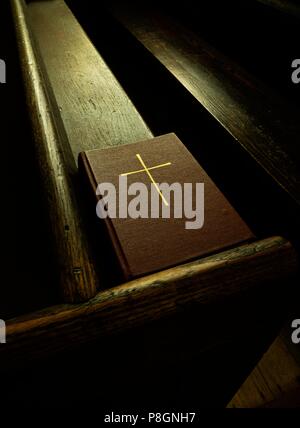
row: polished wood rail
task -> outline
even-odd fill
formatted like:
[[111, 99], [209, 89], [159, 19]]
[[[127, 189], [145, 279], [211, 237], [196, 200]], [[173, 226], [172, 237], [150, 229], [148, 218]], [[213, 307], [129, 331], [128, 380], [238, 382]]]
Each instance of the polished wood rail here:
[[27, 11], [29, 22], [39, 47], [41, 57], [46, 68], [50, 83], [67, 134], [69, 148], [76, 162], [80, 151], [116, 145], [132, 143], [152, 137], [153, 135], [137, 110], [111, 71], [86, 35], [78, 22], [64, 1], [58, 0], [29, 2]]
[[[299, 140], [299, 131], [297, 123], [297, 115], [283, 99], [277, 96], [260, 81], [249, 74], [240, 66], [174, 19], [157, 13], [152, 7], [145, 8], [135, 3], [130, 7], [119, 1], [114, 1], [109, 4], [112, 13], [137, 40], [188, 90], [193, 97], [197, 99], [235, 139], [296, 202], [300, 206], [300, 175], [298, 165], [299, 157], [295, 148], [295, 142]], [[299, 13], [299, 8], [295, 6]]]
[[225, 302], [236, 299], [236, 306], [247, 290], [257, 293], [258, 289], [261, 294], [268, 290], [272, 295], [272, 281], [282, 281], [282, 289], [286, 288], [286, 282], [299, 272], [298, 256], [289, 242], [279, 237], [275, 237], [241, 246], [206, 258], [138, 279], [100, 293], [88, 302], [74, 305], [61, 305], [12, 320], [7, 323], [7, 345], [0, 348], [0, 355], [5, 367], [46, 355], [83, 343], [147, 324], [188, 309], [191, 305], [200, 307], [198, 311], [216, 301]]
[[74, 171], [66, 160], [62, 149], [65, 144], [66, 135], [57, 115], [56, 106], [51, 99], [45, 73], [39, 57], [27, 19], [24, 1], [12, 0], [12, 7], [15, 23], [28, 106], [33, 129], [42, 180], [43, 180], [49, 213], [49, 218], [51, 222], [53, 237], [55, 242], [63, 292], [65, 300], [72, 302], [86, 300], [95, 295], [98, 281], [93, 267], [88, 243], [83, 230], [76, 200], [76, 195], [72, 186], [72, 175]]
[[[13, 0], [12, 4], [28, 104], [44, 188], [48, 207], [64, 300], [68, 302], [84, 301], [94, 296], [99, 286], [99, 282], [77, 199], [76, 174], [76, 162], [79, 151], [98, 147], [102, 145], [128, 143], [153, 136], [108, 68], [95, 50], [64, 2], [58, 1], [29, 3], [27, 7], [22, 0]], [[53, 19], [45, 19], [53, 15]]]

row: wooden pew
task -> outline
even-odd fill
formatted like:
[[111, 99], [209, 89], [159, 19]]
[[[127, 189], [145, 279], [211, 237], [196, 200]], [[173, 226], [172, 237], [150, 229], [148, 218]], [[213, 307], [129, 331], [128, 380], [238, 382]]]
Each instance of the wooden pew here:
[[300, 389], [299, 384], [300, 368], [289, 352], [283, 339], [280, 335], [273, 343], [261, 360], [233, 398], [228, 405], [229, 408], [300, 408]]
[[7, 83], [0, 86], [0, 113], [1, 117], [2, 165], [1, 173], [3, 189], [8, 189], [6, 184], [10, 183], [11, 188], [16, 190], [2, 192], [2, 248], [5, 248], [3, 264], [5, 271], [1, 281], [0, 294], [0, 318], [7, 320], [18, 315], [31, 312], [60, 302], [59, 290], [51, 250], [49, 243], [48, 222], [45, 215], [46, 210], [42, 202], [43, 191], [40, 185], [40, 175], [37, 168], [31, 128], [28, 119], [28, 112], [24, 97], [24, 87], [19, 65], [19, 58], [15, 38], [15, 29], [12, 22], [9, 2], [1, 2], [0, 13], [0, 56], [5, 60], [7, 68]]
[[146, 7], [136, 3], [131, 7], [123, 2], [112, 2], [111, 10], [116, 18], [136, 37], [189, 92], [194, 97], [219, 121], [241, 146], [247, 150], [265, 170], [269, 174], [278, 182], [299, 205], [300, 201], [299, 185], [300, 179], [298, 164], [300, 160], [294, 142], [298, 140], [297, 114], [286, 102], [271, 91], [261, 82], [200, 37], [182, 25], [176, 20], [163, 15], [151, 7]]
[[[161, 362], [173, 359], [168, 381], [175, 372], [182, 379], [194, 369], [198, 381], [202, 379], [197, 370], [199, 359], [205, 349], [213, 349], [216, 355], [219, 345], [238, 348], [237, 359], [249, 352], [251, 362], [247, 361], [248, 372], [277, 329], [280, 320], [271, 317], [281, 308], [283, 316], [295, 289], [293, 280], [298, 271], [298, 255], [288, 239], [278, 237], [262, 239], [248, 245], [243, 246], [112, 288], [98, 279], [97, 265], [98, 261], [90, 246], [76, 180], [76, 157], [79, 151], [95, 147], [132, 142], [152, 135], [151, 131], [110, 70], [85, 35], [64, 2], [60, 0], [29, 2], [27, 7], [21, 0], [12, 1], [31, 117], [37, 145], [38, 154], [51, 219], [57, 257], [62, 270], [61, 284], [65, 299], [70, 302], [92, 298], [85, 302], [73, 304], [61, 304], [7, 321], [7, 345], [0, 349], [2, 367], [16, 367], [59, 352], [78, 349], [79, 345], [95, 342], [100, 338], [103, 344], [110, 344], [99, 352], [99, 365], [108, 363], [111, 371], [115, 370], [114, 381], [128, 379], [128, 374], [109, 362], [116, 361], [114, 340], [123, 344], [128, 330], [131, 344], [143, 335], [154, 338], [150, 352], [149, 347], [141, 351], [137, 343], [133, 349], [122, 348], [132, 377], [132, 390], [140, 384], [139, 373], [135, 368], [135, 352], [140, 352], [145, 361], [139, 362], [139, 368], [146, 372], [149, 353], [158, 373], [162, 373]], [[189, 379], [185, 379], [177, 399], [193, 398], [193, 391], [186, 392], [185, 388], [189, 386]], [[162, 381], [162, 391], [156, 391], [158, 396], [167, 391], [172, 399], [176, 398], [176, 389]], [[247, 331], [250, 339], [244, 348], [233, 344]], [[214, 333], [221, 319], [227, 332], [223, 335]], [[111, 380], [103, 373], [102, 396]], [[127, 393], [125, 384], [118, 393], [110, 390], [110, 398]], [[168, 338], [166, 356], [159, 345]], [[241, 324], [235, 321], [243, 313], [247, 315]], [[232, 394], [237, 381], [235, 377], [230, 386]], [[212, 399], [212, 393], [207, 395], [206, 405]], [[143, 389], [152, 382], [148, 376]], [[185, 349], [180, 352], [179, 337]], [[104, 290], [96, 292], [99, 283]], [[270, 306], [267, 315], [265, 311], [267, 302]], [[238, 378], [245, 376], [244, 372], [238, 374]], [[237, 363], [232, 359], [231, 368]], [[257, 344], [258, 333], [262, 337]], [[293, 183], [290, 189], [293, 197]]]
[[[55, 352], [74, 345], [129, 329], [170, 316], [196, 305], [205, 306], [218, 301], [228, 302], [236, 296], [241, 304], [245, 304], [243, 295], [247, 296], [249, 291], [256, 293], [256, 287], [259, 283], [259, 290], [262, 296], [275, 280], [291, 279], [298, 270], [298, 258], [290, 243], [279, 237], [275, 237], [237, 248], [130, 282], [97, 294], [95, 298], [85, 303], [74, 305], [60, 305], [9, 321], [7, 330], [8, 346], [1, 350], [8, 358], [6, 365], [14, 364], [14, 359], [24, 360], [27, 354], [30, 359], [36, 356], [42, 356], [45, 352]], [[278, 292], [278, 286], [274, 285], [274, 295]]]
[[[117, 20], [102, 11], [100, 15], [95, 4], [91, 15], [86, 6], [76, 0], [68, 1], [87, 32], [139, 110], [150, 124], [152, 130], [157, 134], [175, 131], [229, 199], [258, 234], [265, 236], [276, 232], [298, 240], [299, 222], [298, 218], [299, 194], [298, 186], [299, 178], [297, 142], [299, 132], [295, 112], [284, 100], [239, 66], [175, 20], [165, 16], [164, 11], [144, 5], [128, 5], [127, 9], [115, 2], [110, 7]], [[99, 25], [99, 17], [105, 15], [105, 20]], [[274, 185], [274, 177], [281, 185]]]
[[[34, 47], [30, 28], [27, 24], [27, 17], [21, 2], [13, 2], [15, 17], [18, 23], [18, 35], [27, 93], [28, 104], [33, 106], [31, 114], [39, 156], [40, 166], [45, 184], [49, 188], [47, 195], [53, 234], [56, 244], [61, 281], [65, 300], [72, 302], [86, 300], [94, 296], [98, 286], [98, 280], [91, 259], [89, 246], [87, 242], [78, 210], [77, 198], [74, 189], [74, 177], [76, 169], [76, 159], [79, 151], [99, 147], [100, 143], [106, 141], [112, 144], [131, 141], [126, 134], [126, 129], [133, 141], [151, 136], [150, 132], [108, 69], [98, 56], [84, 36], [75, 20], [69, 17], [68, 26], [62, 26], [68, 16], [52, 22], [55, 28], [47, 28], [41, 13], [57, 15], [64, 6], [63, 2], [51, 2], [43, 4], [40, 12], [41, 1], [33, 3], [30, 9], [33, 23], [34, 13], [38, 14], [36, 23], [43, 29], [37, 35], [44, 36], [48, 47], [42, 51], [49, 53], [49, 57], [54, 63], [56, 70], [52, 70], [46, 58], [39, 59], [38, 49]], [[52, 45], [56, 52], [56, 56], [50, 51], [51, 39], [63, 28], [64, 32], [60, 38], [52, 40]], [[99, 73], [98, 86], [94, 87], [93, 73]], [[88, 74], [78, 70], [78, 63], [88, 68]], [[82, 50], [78, 51], [74, 34], [79, 38]], [[68, 71], [65, 80], [59, 70]], [[71, 69], [73, 78], [66, 85]], [[83, 95], [79, 93], [78, 88], [85, 88]], [[66, 69], [66, 51], [69, 63]], [[89, 51], [89, 56], [79, 58], [83, 55]], [[48, 82], [48, 75], [55, 79]], [[61, 60], [63, 68], [57, 66]], [[55, 99], [58, 93], [62, 98]], [[43, 49], [42, 40], [38, 37]], [[46, 20], [50, 25], [52, 21]], [[104, 103], [99, 103], [104, 98]], [[81, 100], [85, 100], [84, 106]]]

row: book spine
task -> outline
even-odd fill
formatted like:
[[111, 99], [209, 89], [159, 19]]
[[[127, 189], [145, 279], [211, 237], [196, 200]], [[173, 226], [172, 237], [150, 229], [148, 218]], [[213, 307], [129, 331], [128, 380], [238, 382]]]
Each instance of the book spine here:
[[[125, 280], [128, 280], [132, 278], [132, 274], [129, 267], [127, 260], [116, 232], [112, 221], [110, 217], [107, 217], [102, 220], [105, 226], [112, 244], [115, 254]], [[79, 171], [81, 172], [88, 184], [89, 189], [93, 192], [93, 200], [97, 202], [102, 198], [96, 194], [98, 184], [93, 173], [88, 160], [84, 152], [79, 153], [78, 161]]]

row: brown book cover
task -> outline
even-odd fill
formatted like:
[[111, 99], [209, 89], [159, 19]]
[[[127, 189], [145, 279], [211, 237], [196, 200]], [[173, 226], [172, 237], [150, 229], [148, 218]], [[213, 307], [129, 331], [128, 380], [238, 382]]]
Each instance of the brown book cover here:
[[95, 206], [92, 208], [105, 224], [118, 261], [125, 278], [129, 279], [157, 271], [219, 251], [254, 238], [252, 232], [191, 154], [175, 134], [171, 133], [162, 136], [132, 144], [83, 152], [79, 156], [79, 169], [86, 179], [95, 197]]

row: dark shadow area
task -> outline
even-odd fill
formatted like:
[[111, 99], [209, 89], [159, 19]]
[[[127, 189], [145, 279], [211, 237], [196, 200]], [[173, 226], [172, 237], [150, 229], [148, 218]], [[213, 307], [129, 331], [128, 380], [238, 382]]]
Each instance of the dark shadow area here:
[[[281, 2], [282, 10], [277, 9], [256, 0], [230, 0], [226, 1], [218, 0], [199, 2], [187, 1], [170, 6], [169, 2], [162, 2], [165, 12], [174, 17], [205, 39], [215, 47], [234, 60], [251, 73], [288, 99], [291, 105], [300, 110], [299, 98], [300, 94], [300, 85], [293, 84], [291, 77], [292, 71], [292, 61], [299, 57], [299, 30], [300, 22], [299, 17], [290, 14], [287, 2]], [[300, 11], [300, 4], [295, 2]]]
[[[77, 346], [70, 350], [38, 361], [29, 362], [24, 370], [18, 370], [2, 377], [2, 392], [4, 384], [6, 393], [1, 403], [14, 403], [15, 408], [72, 409], [79, 409], [88, 413], [92, 407], [100, 417], [110, 411], [116, 412], [126, 409], [155, 411], [157, 407], [165, 411], [194, 409], [194, 411], [209, 408], [224, 408], [236, 390], [249, 374], [276, 336], [285, 316], [289, 301], [285, 296], [282, 300], [282, 285], [272, 283], [272, 297], [265, 286], [258, 302], [256, 292], [245, 292], [231, 301], [217, 301], [209, 305], [192, 305], [174, 317], [169, 317], [153, 323], [148, 323], [139, 328], [124, 333], [102, 338], [89, 344]], [[270, 313], [269, 321], [266, 323], [266, 307]]]

